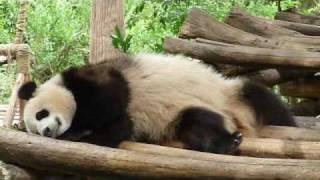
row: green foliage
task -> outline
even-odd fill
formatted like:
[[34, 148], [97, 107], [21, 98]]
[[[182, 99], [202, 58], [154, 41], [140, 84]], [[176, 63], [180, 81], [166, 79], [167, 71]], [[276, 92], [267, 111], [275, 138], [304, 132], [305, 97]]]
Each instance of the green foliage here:
[[120, 30], [118, 26], [115, 29], [115, 34], [111, 36], [112, 40], [112, 43], [114, 47], [119, 49], [123, 51], [124, 53], [128, 53], [129, 48], [130, 48], [132, 36], [130, 35], [126, 37], [125, 38], [123, 34]]
[[15, 34], [15, 30], [17, 11], [17, 1], [13, 0], [0, 0], [0, 44], [11, 42]]
[[46, 79], [53, 74], [58, 72], [71, 66], [75, 66], [83, 64], [88, 52], [88, 36], [89, 28], [90, 6], [90, 0], [84, 0], [79, 1], [73, 0], [58, 0], [56, 1], [46, 0], [40, 1], [33, 1], [28, 15], [27, 42], [30, 45], [34, 55], [35, 63], [32, 74], [37, 80], [42, 81]]

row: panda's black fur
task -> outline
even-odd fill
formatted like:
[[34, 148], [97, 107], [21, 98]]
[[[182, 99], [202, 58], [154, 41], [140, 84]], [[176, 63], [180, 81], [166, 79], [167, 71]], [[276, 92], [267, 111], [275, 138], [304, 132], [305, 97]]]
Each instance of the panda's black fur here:
[[[132, 140], [160, 144], [164, 144], [176, 141], [182, 143], [184, 148], [215, 153], [234, 153], [242, 140], [241, 132], [245, 136], [257, 136], [260, 125], [296, 126], [287, 109], [273, 93], [262, 85], [248, 80], [238, 79], [226, 79], [207, 66], [180, 56], [148, 55], [141, 55], [134, 57], [123, 57], [94, 65], [89, 65], [78, 68], [72, 68], [63, 72], [37, 89], [32, 82], [25, 84], [18, 93], [21, 98], [30, 100], [27, 104], [24, 117], [26, 124], [30, 123], [37, 124], [34, 119], [36, 112], [43, 110], [42, 104], [49, 103], [48, 107], [54, 108], [58, 105], [50, 106], [50, 102], [36, 102], [32, 103], [31, 99], [36, 99], [41, 93], [46, 92], [49, 86], [59, 86], [71, 93], [70, 106], [75, 108], [75, 112], [59, 118], [65, 130], [62, 134], [58, 134], [57, 138], [81, 141], [104, 146], [116, 147], [124, 140]], [[57, 120], [56, 114], [60, 113], [54, 109], [42, 125], [30, 125], [29, 132], [52, 136], [52, 133], [43, 133], [42, 128], [47, 122], [52, 124], [53, 119]], [[59, 128], [59, 123], [54, 122], [49, 129], [55, 127]], [[71, 127], [64, 124], [71, 121]], [[69, 118], [72, 114], [72, 120], [64, 120]], [[73, 99], [76, 105], [72, 105]]]

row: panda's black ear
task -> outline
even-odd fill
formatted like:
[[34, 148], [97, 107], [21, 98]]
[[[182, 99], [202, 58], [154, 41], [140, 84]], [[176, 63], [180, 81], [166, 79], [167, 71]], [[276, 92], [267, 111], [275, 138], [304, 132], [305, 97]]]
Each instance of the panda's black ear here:
[[21, 86], [18, 92], [18, 96], [20, 99], [29, 100], [32, 96], [37, 87], [36, 83], [32, 81], [28, 82], [27, 82]]

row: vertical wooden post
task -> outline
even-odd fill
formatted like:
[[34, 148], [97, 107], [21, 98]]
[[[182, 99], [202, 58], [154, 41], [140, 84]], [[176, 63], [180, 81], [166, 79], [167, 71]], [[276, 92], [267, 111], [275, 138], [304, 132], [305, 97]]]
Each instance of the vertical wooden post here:
[[119, 57], [121, 54], [121, 52], [113, 47], [112, 42], [111, 36], [114, 32], [116, 26], [123, 31], [124, 25], [123, 2], [122, 0], [93, 0], [92, 6], [91, 19], [90, 50], [90, 54], [89, 63], [97, 63], [101, 61]]

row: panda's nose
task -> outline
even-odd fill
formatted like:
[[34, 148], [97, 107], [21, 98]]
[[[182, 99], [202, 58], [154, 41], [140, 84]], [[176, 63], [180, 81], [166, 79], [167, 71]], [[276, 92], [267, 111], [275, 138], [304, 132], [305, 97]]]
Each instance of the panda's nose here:
[[53, 134], [51, 130], [49, 129], [51, 128], [46, 127], [43, 131], [43, 136], [50, 137], [52, 137]]

